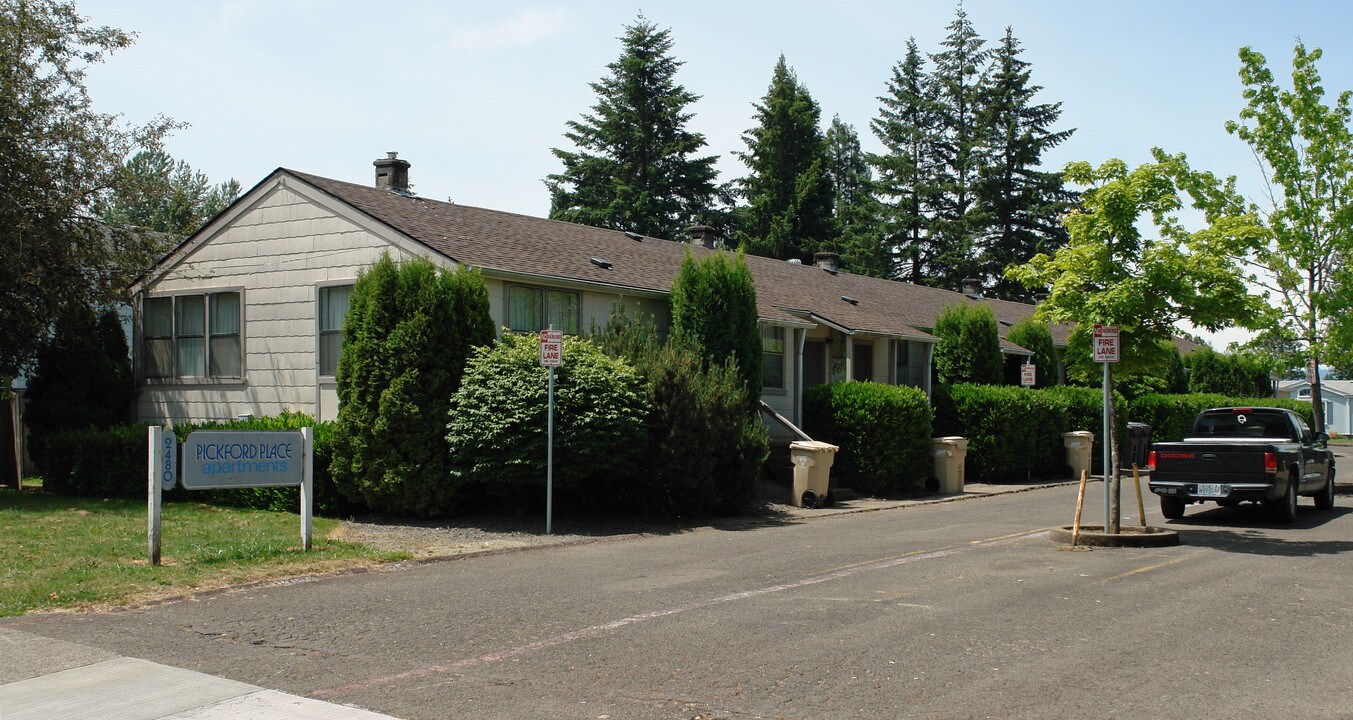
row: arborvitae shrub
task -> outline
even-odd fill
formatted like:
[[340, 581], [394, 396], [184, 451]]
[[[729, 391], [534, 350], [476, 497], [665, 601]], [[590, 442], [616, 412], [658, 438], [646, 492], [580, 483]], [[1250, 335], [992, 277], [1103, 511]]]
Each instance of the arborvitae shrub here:
[[933, 412], [924, 392], [914, 387], [894, 386], [865, 382], [848, 382], [813, 386], [804, 392], [804, 430], [815, 439], [839, 446], [831, 471], [834, 483], [870, 494], [888, 495], [918, 489], [931, 471], [929, 456]]
[[98, 314], [87, 306], [77, 306], [57, 320], [52, 339], [39, 349], [35, 371], [28, 384], [25, 421], [32, 433], [31, 455], [44, 471], [50, 466], [66, 468], [69, 461], [56, 456], [49, 450], [53, 436], [70, 431], [107, 428], [127, 421], [133, 390], [133, 384], [128, 347], [119, 315], [111, 310]]
[[487, 291], [481, 276], [470, 270], [439, 271], [430, 261], [414, 258], [397, 264], [387, 255], [362, 273], [354, 287], [344, 325], [344, 342], [337, 369], [339, 405], [332, 473], [339, 490], [352, 500], [378, 510], [417, 516], [431, 516], [446, 512], [454, 496], [444, 427], [450, 400], [459, 387], [471, 349], [492, 342], [493, 331]]
[[1036, 367], [1034, 388], [1045, 388], [1060, 385], [1060, 362], [1055, 351], [1053, 339], [1048, 325], [1029, 316], [1015, 323], [1007, 332], [1006, 339], [1033, 352], [1032, 364]]
[[762, 352], [753, 278], [742, 256], [719, 251], [698, 262], [688, 252], [674, 281], [671, 292], [672, 334], [686, 336], [698, 342], [710, 363], [720, 364], [730, 359], [734, 360], [748, 393], [748, 415], [756, 415], [762, 385], [761, 370]]
[[962, 303], [948, 308], [936, 319], [933, 334], [940, 339], [935, 350], [934, 362], [941, 383], [954, 383], [1001, 384], [1003, 374], [1003, 360], [994, 312], [985, 304], [975, 303]]
[[608, 353], [633, 363], [643, 379], [648, 407], [648, 478], [635, 484], [627, 495], [633, 508], [653, 514], [692, 515], [739, 511], [754, 495], [758, 472], [768, 453], [769, 434], [758, 418], [746, 416], [747, 390], [732, 360], [713, 365], [706, 360], [704, 349], [688, 335], [675, 334], [660, 344], [652, 321], [630, 318], [622, 306], [615, 311], [606, 326], [594, 334], [594, 341]]

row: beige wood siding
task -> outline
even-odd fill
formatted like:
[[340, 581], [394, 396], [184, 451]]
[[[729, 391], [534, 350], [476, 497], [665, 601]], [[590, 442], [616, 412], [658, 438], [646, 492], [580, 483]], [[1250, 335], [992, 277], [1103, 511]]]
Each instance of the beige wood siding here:
[[359, 270], [377, 260], [385, 250], [400, 259], [406, 254], [383, 238], [280, 183], [194, 248], [145, 291], [150, 296], [204, 291], [214, 288], [238, 289], [242, 295], [244, 366], [243, 380], [196, 384], [151, 381], [139, 387], [136, 412], [138, 420], [178, 422], [229, 419], [245, 412], [265, 417], [289, 409], [332, 419], [337, 413], [332, 385], [320, 388], [317, 376], [317, 285], [354, 281]]

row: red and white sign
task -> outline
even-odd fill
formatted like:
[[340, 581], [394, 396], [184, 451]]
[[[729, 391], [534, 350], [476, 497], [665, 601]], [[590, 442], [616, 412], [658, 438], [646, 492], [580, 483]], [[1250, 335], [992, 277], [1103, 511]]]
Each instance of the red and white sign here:
[[1034, 386], [1036, 382], [1036, 366], [1032, 364], [1026, 363], [1021, 366], [1021, 385], [1028, 387]]
[[541, 330], [540, 334], [539, 355], [540, 364], [547, 367], [556, 366], [562, 366], [562, 345], [563, 333], [559, 330]]
[[1093, 362], [1098, 363], [1111, 363], [1120, 361], [1120, 344], [1119, 325], [1109, 325], [1095, 324], [1093, 332]]

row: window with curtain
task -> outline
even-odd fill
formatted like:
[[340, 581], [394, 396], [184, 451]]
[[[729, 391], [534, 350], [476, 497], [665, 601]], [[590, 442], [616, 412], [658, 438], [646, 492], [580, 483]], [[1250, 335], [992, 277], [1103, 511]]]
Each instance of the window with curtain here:
[[524, 286], [508, 286], [508, 311], [507, 325], [510, 330], [522, 332], [537, 332], [551, 326], [570, 335], [576, 335], [580, 332], [581, 318], [581, 300], [580, 293]]
[[242, 349], [240, 326], [240, 299], [238, 293], [217, 293], [209, 296], [210, 305], [208, 315], [210, 320], [209, 343], [209, 355], [210, 365], [208, 375], [212, 377], [241, 377]]
[[343, 329], [343, 322], [349, 307], [353, 286], [341, 286], [321, 287], [318, 292], [319, 310], [319, 375], [326, 377], [335, 376], [342, 345]]
[[173, 377], [174, 373], [173, 298], [167, 297], [158, 297], [145, 299], [143, 323], [144, 364], [147, 377], [158, 378]]
[[237, 378], [242, 376], [241, 304], [239, 292], [223, 292], [147, 298], [143, 306], [143, 348], [145, 373], [148, 378]]
[[762, 327], [760, 331], [762, 348], [762, 382], [763, 388], [772, 389], [785, 389], [785, 327]]
[[178, 375], [197, 377], [206, 376], [205, 308], [205, 295], [175, 297], [175, 334]]

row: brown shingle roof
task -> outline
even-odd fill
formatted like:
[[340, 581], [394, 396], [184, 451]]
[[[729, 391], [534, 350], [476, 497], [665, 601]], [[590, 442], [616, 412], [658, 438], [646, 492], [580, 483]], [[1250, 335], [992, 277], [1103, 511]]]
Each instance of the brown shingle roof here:
[[[687, 251], [699, 258], [712, 251], [688, 244], [653, 238], [632, 239], [623, 232], [402, 195], [378, 188], [339, 181], [290, 170], [278, 170], [307, 183], [452, 260], [492, 271], [527, 274], [666, 294]], [[755, 280], [760, 318], [773, 322], [800, 321], [811, 315], [854, 332], [934, 341], [931, 329], [937, 316], [947, 307], [971, 300], [961, 293], [841, 272], [834, 275], [814, 266], [799, 265], [762, 257], [745, 257]], [[989, 299], [1003, 334], [1006, 326], [1032, 313], [1033, 305]], [[1068, 329], [1053, 328], [1054, 342], [1063, 347]], [[1002, 340], [1003, 348], [1018, 352], [1021, 348]], [[593, 257], [610, 263], [606, 269], [591, 261]]]

